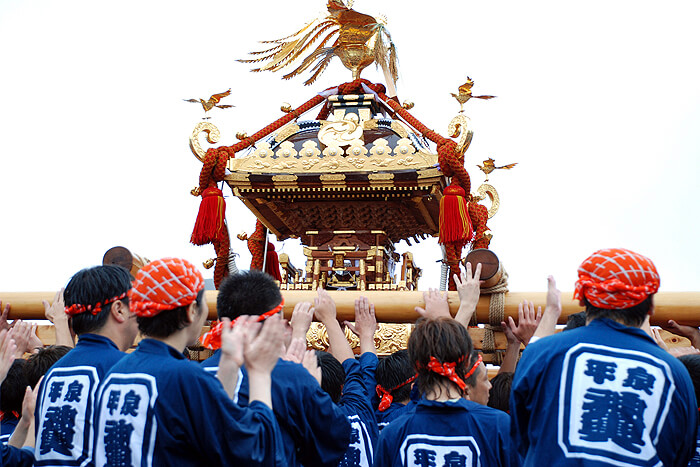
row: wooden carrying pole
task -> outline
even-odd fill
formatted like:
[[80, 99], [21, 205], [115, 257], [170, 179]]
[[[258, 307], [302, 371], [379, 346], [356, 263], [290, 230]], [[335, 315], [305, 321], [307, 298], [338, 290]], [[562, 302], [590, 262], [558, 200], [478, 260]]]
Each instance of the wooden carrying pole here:
[[[375, 306], [376, 315], [379, 322], [394, 323], [413, 323], [419, 316], [414, 310], [415, 306], [425, 307], [422, 292], [409, 291], [328, 291], [336, 303], [339, 320], [354, 320], [354, 300], [361, 296], [367, 297]], [[700, 292], [662, 292], [654, 296], [655, 312], [651, 319], [651, 325], [665, 324], [670, 318], [684, 325], [700, 326]], [[0, 292], [0, 299], [4, 303], [12, 303], [9, 319], [45, 319], [42, 300], [52, 301], [56, 292]], [[518, 304], [524, 300], [528, 300], [545, 309], [546, 293], [510, 292], [505, 295], [505, 315], [517, 319]], [[313, 303], [316, 291], [282, 291], [285, 302], [284, 313], [289, 319], [297, 302], [308, 301]], [[572, 292], [562, 292], [562, 314], [558, 323], [565, 324], [568, 315], [582, 310], [577, 301], [572, 300]], [[489, 295], [480, 298], [477, 308], [477, 319], [479, 323], [488, 323]], [[209, 308], [209, 319], [216, 319], [216, 303], [217, 291], [207, 291], [205, 295]], [[448, 292], [448, 300], [452, 314], [456, 314], [459, 303], [457, 292]]]

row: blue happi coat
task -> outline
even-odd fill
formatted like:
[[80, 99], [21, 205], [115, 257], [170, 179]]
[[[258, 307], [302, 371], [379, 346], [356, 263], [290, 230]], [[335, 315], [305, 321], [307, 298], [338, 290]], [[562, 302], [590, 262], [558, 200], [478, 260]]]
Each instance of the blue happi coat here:
[[134, 466], [155, 466], [286, 465], [282, 448], [282, 438], [272, 410], [257, 400], [244, 409], [233, 402], [215, 376], [203, 370], [200, 365], [186, 359], [180, 352], [164, 343], [153, 339], [144, 339], [136, 350], [116, 364], [105, 378], [99, 392], [95, 421], [95, 464], [101, 467], [105, 465]]
[[586, 326], [541, 339], [526, 348], [515, 372], [510, 403], [514, 436], [527, 466], [556, 465], [579, 465], [686, 466], [695, 450], [697, 418], [697, 408], [693, 387], [686, 369], [677, 359], [661, 348], [643, 331], [604, 318], [595, 320]]
[[[329, 395], [323, 391], [317, 381], [302, 365], [280, 359], [272, 371], [272, 397], [273, 409], [283, 435], [285, 456], [290, 466], [335, 466], [344, 455], [350, 439], [351, 429], [345, 415], [332, 401]], [[243, 378], [239, 379], [240, 385], [237, 389], [234, 398], [239, 405], [248, 406], [249, 388], [246, 369], [242, 368]], [[205, 370], [215, 373], [219, 367], [220, 351], [216, 351], [214, 355], [202, 363]]]
[[93, 445], [92, 422], [96, 391], [101, 380], [113, 365], [125, 356], [109, 338], [95, 334], [83, 334], [75, 347], [51, 367], [42, 381], [37, 399], [35, 414], [36, 439], [35, 452], [35, 466], [81, 466], [91, 458]]
[[421, 399], [409, 412], [393, 421], [381, 431], [375, 453], [375, 467], [449, 466], [480, 467], [520, 466], [520, 459], [512, 444], [510, 434], [510, 417], [504, 412], [464, 399], [440, 402]]
[[[339, 404], [341, 411], [345, 413], [351, 425], [352, 429], [350, 444], [340, 465], [344, 467], [372, 467], [373, 461], [374, 447], [377, 441], [378, 433], [376, 420], [362, 373], [362, 364], [354, 358], [350, 358], [341, 363], [346, 375]], [[366, 352], [360, 359], [370, 360], [376, 355]]]

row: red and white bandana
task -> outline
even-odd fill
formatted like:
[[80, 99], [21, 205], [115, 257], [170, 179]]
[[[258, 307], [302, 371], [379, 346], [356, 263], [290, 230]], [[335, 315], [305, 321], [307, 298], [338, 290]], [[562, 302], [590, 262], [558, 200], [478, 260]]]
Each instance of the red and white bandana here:
[[590, 304], [598, 308], [607, 309], [623, 309], [632, 307], [644, 301], [648, 296], [657, 292], [660, 284], [659, 276], [654, 264], [649, 258], [625, 249], [604, 249], [596, 252], [584, 261], [578, 268], [578, 274], [579, 278], [575, 285], [574, 299], [586, 298]]
[[202, 274], [190, 263], [184, 259], [174, 258], [165, 258], [152, 261], [139, 270], [132, 287], [128, 293], [130, 310], [140, 317], [152, 317], [163, 311], [189, 305], [195, 301], [198, 293], [204, 288], [204, 280]]

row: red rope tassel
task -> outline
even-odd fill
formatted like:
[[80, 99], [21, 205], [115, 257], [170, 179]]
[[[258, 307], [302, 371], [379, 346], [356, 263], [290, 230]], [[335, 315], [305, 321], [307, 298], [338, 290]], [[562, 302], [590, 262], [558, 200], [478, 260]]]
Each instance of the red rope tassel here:
[[439, 243], [451, 243], [463, 246], [467, 244], [471, 238], [473, 232], [471, 222], [468, 214], [466, 197], [464, 189], [456, 185], [452, 185], [445, 188], [443, 195], [440, 201], [439, 232]]
[[225, 203], [222, 191], [216, 187], [209, 187], [202, 192], [202, 200], [190, 242], [196, 245], [202, 245], [210, 243], [219, 238], [225, 228]]

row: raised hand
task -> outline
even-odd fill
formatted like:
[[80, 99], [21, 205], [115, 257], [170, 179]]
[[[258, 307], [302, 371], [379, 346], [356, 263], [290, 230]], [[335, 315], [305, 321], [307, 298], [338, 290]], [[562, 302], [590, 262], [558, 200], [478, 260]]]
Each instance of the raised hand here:
[[0, 383], [4, 380], [11, 366], [15, 359], [15, 353], [17, 349], [16, 343], [7, 330], [2, 330], [0, 333]]
[[63, 295], [65, 289], [61, 288], [55, 295], [53, 302], [50, 304], [45, 300], [41, 300], [44, 306], [46, 318], [54, 324], [54, 329], [56, 334], [55, 345], [64, 345], [70, 347], [75, 347], [74, 339], [69, 324], [69, 318], [65, 311], [65, 307]]
[[441, 317], [452, 317], [449, 310], [449, 304], [447, 300], [447, 296], [445, 292], [441, 292], [436, 289], [431, 288], [427, 292], [423, 292], [423, 296], [425, 303], [425, 309], [417, 306], [415, 307], [415, 311], [424, 318], [431, 319], [435, 319]]
[[336, 304], [325, 289], [319, 288], [317, 291], [317, 296], [314, 300], [314, 315], [319, 321], [328, 326], [328, 322], [337, 319]]
[[548, 276], [548, 289], [546, 297], [546, 306], [534, 335], [539, 338], [548, 336], [554, 334], [558, 320], [562, 310], [561, 305], [561, 292], [557, 289], [555, 280], [552, 276]]
[[303, 357], [302, 364], [313, 377], [317, 380], [320, 386], [322, 379], [322, 371], [318, 364], [318, 359], [314, 350], [306, 350]]
[[293, 338], [290, 343], [286, 351], [287, 352], [280, 357], [284, 360], [289, 361], [297, 363], [302, 363], [305, 351], [306, 351], [306, 339], [297, 338]]
[[13, 322], [13, 327], [9, 330], [9, 334], [16, 344], [15, 358], [21, 358], [28, 349], [28, 344], [30, 339], [30, 335], [32, 331], [32, 325], [19, 319]]
[[0, 308], [2, 308], [2, 312], [0, 315], [0, 330], [7, 330], [10, 328], [10, 324], [9, 324], [7, 319], [11, 308], [11, 304], [10, 303], [6, 303], [3, 309], [2, 306], [2, 302], [0, 299]]
[[284, 323], [278, 314], [265, 320], [259, 333], [255, 335], [251, 332], [246, 333], [244, 349], [244, 358], [249, 380], [249, 400], [262, 402], [272, 409], [271, 386], [271, 372], [278, 361], [283, 349]]
[[262, 325], [262, 329], [255, 336], [252, 331], [246, 333], [244, 352], [245, 365], [249, 373], [254, 372], [269, 375], [276, 364], [282, 352], [282, 344], [284, 333], [284, 325], [282, 320], [277, 314], [265, 320]]
[[480, 289], [481, 285], [480, 276], [482, 268], [481, 262], [477, 264], [474, 274], [472, 276], [472, 270], [471, 263], [466, 262], [466, 272], [462, 272], [459, 278], [455, 273], [454, 278], [460, 301], [460, 305], [457, 313], [454, 318], [465, 327], [468, 326], [476, 309], [480, 295]]
[[292, 339], [306, 339], [306, 336], [314, 316], [314, 309], [311, 303], [307, 302], [300, 302], [295, 305], [290, 322], [290, 325], [292, 329]]
[[378, 328], [374, 306], [366, 297], [359, 297], [355, 302], [355, 323], [354, 325], [348, 321], [344, 321], [344, 324], [355, 334], [360, 338], [361, 353], [370, 352], [376, 354], [376, 347], [374, 341], [374, 335]]
[[541, 307], [538, 307], [536, 314], [533, 302], [524, 301], [518, 305], [518, 324], [515, 323], [512, 317], [508, 317], [509, 325], [515, 335], [522, 344], [527, 345], [534, 334], [542, 318], [542, 312]]

